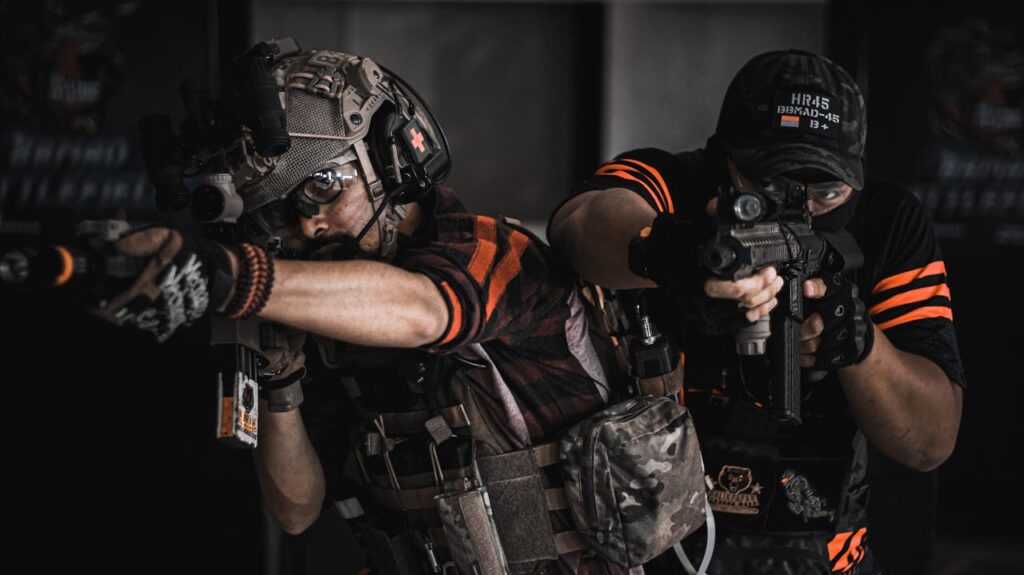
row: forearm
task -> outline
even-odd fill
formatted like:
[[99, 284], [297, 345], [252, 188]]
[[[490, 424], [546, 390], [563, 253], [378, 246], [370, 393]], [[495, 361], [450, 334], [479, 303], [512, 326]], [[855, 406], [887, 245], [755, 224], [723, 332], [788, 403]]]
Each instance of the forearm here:
[[941, 368], [926, 358], [899, 350], [889, 341], [881, 330], [876, 327], [874, 345], [868, 357], [859, 364], [839, 370], [839, 377], [854, 416], [867, 439], [885, 454], [911, 468], [923, 471], [934, 469], [948, 458], [954, 447], [961, 417], [962, 391], [959, 386], [951, 382]]
[[285, 531], [294, 534], [304, 531], [318, 518], [324, 500], [325, 488], [324, 474], [318, 458], [308, 438], [298, 410], [280, 413], [269, 412], [266, 408], [266, 402], [261, 401], [261, 413], [258, 442], [258, 446], [254, 453], [254, 460], [264, 505]]
[[582, 194], [565, 203], [554, 216], [551, 227], [551, 244], [565, 261], [569, 262], [575, 273], [581, 278], [612, 289], [625, 289], [655, 287], [654, 283], [631, 272], [628, 263], [628, 247], [631, 240], [643, 228], [651, 225], [657, 214], [642, 198], [630, 190], [617, 188], [608, 190], [596, 190]]
[[318, 262], [278, 260], [275, 267], [275, 283], [269, 300], [260, 317], [330, 338], [367, 346], [386, 347], [415, 347], [436, 341], [448, 325], [448, 309], [436, 286], [424, 275], [410, 272], [381, 262], [365, 261]]

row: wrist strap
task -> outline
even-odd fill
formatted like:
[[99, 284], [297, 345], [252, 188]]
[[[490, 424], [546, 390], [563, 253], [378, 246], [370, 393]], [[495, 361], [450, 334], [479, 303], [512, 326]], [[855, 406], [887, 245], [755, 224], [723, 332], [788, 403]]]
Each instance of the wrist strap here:
[[267, 400], [268, 410], [272, 412], [286, 412], [294, 410], [302, 404], [304, 397], [301, 382], [305, 372], [304, 368], [279, 381], [261, 384], [259, 394], [261, 398]]
[[635, 274], [646, 279], [649, 279], [645, 249], [646, 240], [651, 232], [651, 227], [647, 226], [640, 230], [639, 234], [631, 239], [628, 248], [628, 268]]

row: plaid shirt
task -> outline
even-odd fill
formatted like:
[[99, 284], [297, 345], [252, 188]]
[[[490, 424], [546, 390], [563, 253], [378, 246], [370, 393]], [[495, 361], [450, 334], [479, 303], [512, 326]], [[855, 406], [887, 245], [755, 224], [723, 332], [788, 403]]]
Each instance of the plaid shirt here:
[[[458, 369], [432, 396], [434, 405], [464, 404], [471, 417], [473, 438], [489, 448], [503, 452], [554, 441], [569, 427], [606, 406], [609, 394], [603, 371], [590, 343], [583, 304], [567, 266], [557, 261], [551, 249], [527, 230], [502, 218], [470, 214], [449, 190], [442, 189], [422, 204], [426, 216], [413, 238], [402, 237], [393, 265], [428, 277], [442, 294], [449, 311], [449, 323], [441, 337], [420, 350], [434, 356], [456, 355], [488, 367], [484, 369]], [[350, 448], [348, 428], [362, 418], [353, 404], [342, 396], [337, 380], [318, 360], [306, 361], [313, 379], [304, 385], [307, 400], [301, 408], [308, 434], [321, 460], [328, 484], [327, 503], [343, 496], [338, 492], [345, 454]], [[340, 370], [360, 380], [360, 405], [369, 411], [396, 412], [425, 409], [424, 396], [414, 393], [401, 374], [402, 357], [416, 356], [416, 350], [378, 350], [341, 345]], [[422, 431], [419, 437], [396, 444], [389, 455], [405, 489], [433, 486]], [[625, 572], [590, 553], [576, 552], [564, 555], [555, 564], [560, 572], [588, 575]], [[446, 442], [437, 449], [444, 467], [465, 465], [465, 451], [453, 457], [463, 439]], [[363, 457], [372, 477], [386, 473], [381, 456]], [[555, 533], [572, 528], [568, 515], [560, 511], [553, 517]], [[317, 357], [307, 347], [307, 358]]]
[[425, 348], [432, 352], [484, 354], [513, 395], [532, 443], [554, 440], [564, 429], [600, 409], [606, 401], [604, 378], [585, 332], [573, 332], [571, 318], [582, 320], [582, 308], [567, 266], [557, 261], [550, 248], [526, 229], [498, 218], [469, 214], [450, 191], [441, 189], [436, 196], [432, 220], [427, 228], [428, 241], [420, 240], [416, 246], [400, 252], [394, 263], [398, 267], [426, 275], [436, 284], [449, 308], [450, 323], [440, 339]]

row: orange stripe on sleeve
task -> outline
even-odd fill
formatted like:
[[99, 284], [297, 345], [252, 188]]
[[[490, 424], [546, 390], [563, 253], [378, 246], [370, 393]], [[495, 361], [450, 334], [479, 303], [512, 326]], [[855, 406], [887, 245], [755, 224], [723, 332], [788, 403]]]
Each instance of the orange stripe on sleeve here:
[[894, 296], [868, 309], [870, 314], [877, 314], [895, 307], [916, 302], [925, 301], [934, 297], [943, 296], [951, 300], [951, 295], [948, 287], [945, 283], [934, 286], [929, 286], [908, 291]]
[[917, 279], [924, 277], [933, 275], [946, 274], [946, 269], [943, 261], [939, 260], [931, 263], [926, 266], [891, 276], [880, 281], [874, 288], [872, 293], [876, 293], [908, 284]]
[[486, 216], [476, 216], [476, 234], [478, 242], [468, 267], [468, 271], [478, 285], [483, 285], [484, 280], [492, 265], [497, 251], [496, 236], [496, 223], [494, 219]]
[[444, 345], [452, 341], [460, 331], [462, 324], [462, 315], [461, 304], [448, 282], [442, 281], [441, 286], [445, 295], [449, 302], [451, 307], [451, 312], [450, 323], [448, 331], [442, 339], [437, 345]]
[[659, 212], [664, 212], [664, 206], [655, 190], [654, 190], [645, 182], [641, 179], [623, 170], [606, 170], [603, 168], [597, 172], [600, 175], [612, 175], [640, 183], [654, 201]]
[[490, 280], [486, 309], [486, 318], [488, 321], [494, 310], [504, 294], [509, 284], [521, 270], [521, 256], [529, 243], [529, 238], [520, 232], [514, 230], [509, 238], [510, 250], [497, 266]]
[[655, 178], [660, 186], [660, 188], [667, 206], [668, 213], [674, 213], [674, 205], [667, 186], [659, 171], [655, 169], [647, 164], [634, 159], [624, 159], [623, 161], [638, 165], [649, 171]]
[[929, 306], [916, 309], [894, 319], [878, 324], [878, 327], [883, 330], [903, 324], [923, 319], [944, 317], [952, 321], [953, 317], [951, 308], [944, 306]]

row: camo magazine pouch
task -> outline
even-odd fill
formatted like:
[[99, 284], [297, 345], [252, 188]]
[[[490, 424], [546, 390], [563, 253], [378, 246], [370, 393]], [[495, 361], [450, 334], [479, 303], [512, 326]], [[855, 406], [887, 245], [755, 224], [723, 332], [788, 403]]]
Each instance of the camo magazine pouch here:
[[561, 454], [568, 506], [579, 534], [600, 555], [617, 564], [627, 567], [638, 566], [662, 553], [703, 524], [706, 492], [702, 459], [691, 416], [686, 408], [667, 397], [644, 396], [613, 405], [570, 428], [561, 440]]

